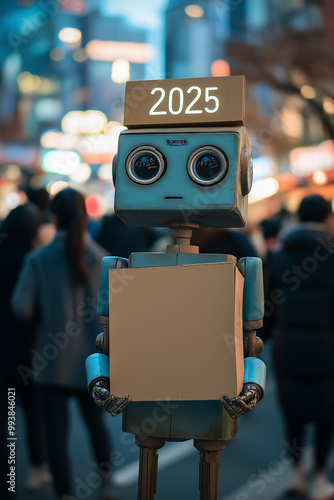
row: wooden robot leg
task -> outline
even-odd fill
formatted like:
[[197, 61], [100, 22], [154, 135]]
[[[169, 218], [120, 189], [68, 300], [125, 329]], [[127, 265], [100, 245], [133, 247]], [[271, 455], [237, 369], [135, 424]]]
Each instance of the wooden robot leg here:
[[225, 441], [215, 441], [196, 439], [195, 438], [194, 443], [195, 448], [200, 452], [199, 482], [200, 496], [200, 500], [218, 500], [219, 492], [219, 452], [225, 448]]
[[165, 445], [165, 440], [161, 438], [149, 437], [140, 437], [136, 436], [136, 445], [140, 447], [139, 479], [138, 484], [138, 500], [154, 500], [154, 496], [156, 492], [157, 485], [158, 457], [157, 450], [161, 448]]

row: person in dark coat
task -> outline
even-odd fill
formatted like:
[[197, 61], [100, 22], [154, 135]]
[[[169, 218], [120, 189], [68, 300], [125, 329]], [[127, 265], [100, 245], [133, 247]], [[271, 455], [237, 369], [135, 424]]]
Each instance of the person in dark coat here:
[[[9, 388], [13, 389], [17, 402], [21, 404], [25, 416], [28, 442], [28, 449], [30, 461], [32, 467], [26, 483], [27, 487], [31, 489], [39, 489], [49, 484], [52, 479], [45, 467], [44, 463], [46, 459], [43, 446], [40, 409], [38, 404], [36, 388], [34, 384], [25, 384], [18, 369], [19, 365], [24, 365], [31, 370], [32, 355], [31, 351], [36, 339], [36, 323], [33, 317], [28, 321], [22, 321], [16, 318], [10, 306], [10, 297], [16, 283], [26, 255], [37, 243], [38, 230], [42, 221], [42, 215], [37, 207], [33, 203], [15, 207], [1, 224], [0, 231], [2, 237], [0, 241], [0, 328], [1, 342], [0, 385], [1, 399], [3, 407], [0, 413], [0, 427], [2, 439], [0, 448], [2, 480], [0, 487], [0, 498], [4, 499], [13, 495], [8, 490], [8, 485], [4, 479], [9, 471], [6, 436], [5, 430], [8, 425], [7, 414], [5, 410], [5, 402], [7, 401]], [[21, 451], [21, 444], [18, 440], [17, 453]]]
[[116, 214], [108, 214], [102, 218], [100, 230], [97, 235], [96, 240], [103, 248], [107, 249], [110, 255], [118, 256], [126, 258], [133, 252], [143, 252], [147, 251], [151, 248], [157, 237], [154, 231], [149, 228], [136, 228], [127, 226]]
[[199, 246], [200, 252], [203, 253], [215, 253], [219, 254], [223, 253], [235, 256], [238, 260], [243, 257], [256, 257], [257, 255], [255, 248], [244, 233], [227, 229], [215, 228], [201, 228], [193, 232], [194, 233], [191, 241], [193, 245]]
[[315, 469], [310, 491], [310, 495], [313, 500], [325, 500], [334, 496], [334, 485], [329, 483], [325, 468], [330, 448], [334, 418], [334, 265], [334, 241], [328, 230], [329, 224], [333, 217], [330, 205], [325, 199], [318, 195], [311, 195], [302, 200], [298, 211], [299, 223], [289, 228], [281, 235], [282, 248], [272, 255], [265, 318], [265, 336], [272, 335], [274, 364], [277, 379], [279, 399], [286, 424], [288, 441], [291, 448], [294, 461], [294, 482], [290, 489], [290, 493], [303, 493], [306, 489], [305, 477], [300, 464], [300, 453], [305, 425], [311, 422], [315, 425]]

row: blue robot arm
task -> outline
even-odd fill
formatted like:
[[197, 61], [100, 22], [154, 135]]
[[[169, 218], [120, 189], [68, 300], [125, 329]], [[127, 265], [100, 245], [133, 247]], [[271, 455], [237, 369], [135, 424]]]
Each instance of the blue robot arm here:
[[261, 328], [263, 323], [264, 307], [262, 264], [261, 258], [247, 257], [239, 260], [238, 266], [245, 279], [244, 283], [243, 304], [243, 323], [244, 329], [249, 333], [244, 342], [245, 357], [243, 389], [239, 396], [231, 399], [224, 395], [221, 400], [225, 408], [232, 418], [236, 418], [251, 410], [262, 398], [265, 390], [266, 368], [264, 362], [256, 357], [261, 352], [263, 347], [262, 340], [256, 337], [256, 329]]
[[110, 393], [110, 380], [109, 357], [107, 354], [109, 353], [109, 291], [108, 283], [109, 277], [109, 270], [114, 269], [127, 267], [127, 259], [112, 257], [104, 257], [101, 263], [99, 292], [98, 303], [98, 311], [99, 323], [104, 325], [104, 333], [99, 334], [96, 339], [96, 347], [103, 352], [90, 355], [86, 360], [86, 368], [88, 391], [93, 398], [96, 405], [103, 408], [110, 413], [114, 417], [123, 411], [130, 401], [129, 395], [125, 395], [122, 399], [117, 400], [114, 395]]

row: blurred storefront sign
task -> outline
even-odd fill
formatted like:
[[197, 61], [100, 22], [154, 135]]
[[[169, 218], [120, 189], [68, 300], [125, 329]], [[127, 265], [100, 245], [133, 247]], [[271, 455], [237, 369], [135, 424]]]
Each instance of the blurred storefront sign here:
[[334, 141], [330, 140], [323, 142], [317, 146], [298, 148], [291, 151], [290, 156], [290, 168], [293, 174], [299, 177], [305, 177], [310, 175], [316, 171], [328, 171], [334, 169]]
[[87, 43], [86, 47], [86, 51], [90, 59], [100, 61], [113, 61], [117, 59], [125, 59], [132, 63], [144, 64], [152, 60], [155, 55], [155, 48], [153, 45], [146, 43], [131, 42], [111, 41], [104, 41], [95, 39]]
[[68, 150], [68, 151], [55, 150], [45, 152], [42, 157], [42, 167], [45, 172], [49, 172], [64, 175], [70, 175], [79, 167], [81, 160], [80, 156], [77, 152]]

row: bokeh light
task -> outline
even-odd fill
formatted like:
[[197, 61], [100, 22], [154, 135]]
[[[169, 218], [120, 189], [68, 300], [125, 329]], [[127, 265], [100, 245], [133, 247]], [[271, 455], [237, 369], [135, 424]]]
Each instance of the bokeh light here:
[[312, 86], [308, 85], [304, 85], [300, 88], [300, 92], [303, 97], [307, 99], [314, 99], [316, 95], [316, 91], [315, 90]]
[[191, 4], [187, 6], [186, 5], [185, 10], [186, 14], [190, 17], [195, 18], [200, 18], [204, 16], [204, 9], [200, 6], [196, 4]]
[[86, 111], [71, 111], [66, 114], [63, 118], [61, 122], [61, 127], [64, 132], [71, 134], [92, 134], [92, 135], [101, 133], [105, 127], [107, 123], [107, 119], [106, 115], [102, 112], [98, 110], [88, 110]]
[[64, 27], [59, 31], [58, 36], [59, 40], [65, 43], [70, 44], [74, 44], [78, 43], [81, 39], [81, 32], [79, 29], [72, 27]]
[[316, 170], [312, 175], [312, 179], [315, 184], [320, 185], [324, 185], [326, 184], [328, 179], [326, 174], [324, 171], [320, 170]]
[[279, 191], [279, 184], [277, 179], [272, 177], [267, 177], [269, 178], [259, 180], [254, 182], [250, 193], [248, 198], [250, 203], [254, 203], [274, 195]]
[[68, 183], [64, 181], [51, 181], [51, 182], [47, 184], [46, 188], [50, 195], [53, 196], [59, 192], [60, 191], [68, 187]]
[[78, 184], [82, 184], [88, 181], [91, 176], [91, 169], [90, 165], [84, 162], [81, 162], [80, 164], [69, 176], [72, 181], [78, 183]]
[[20, 205], [20, 197], [19, 193], [15, 192], [9, 192], [5, 197], [4, 202], [6, 207], [10, 210], [14, 209], [15, 208]]
[[90, 217], [95, 218], [101, 217], [105, 211], [103, 203], [101, 199], [98, 195], [92, 194], [88, 196], [87, 196], [85, 200], [87, 213]]
[[60, 150], [56, 151], [48, 151], [43, 155], [42, 160], [42, 168], [45, 172], [61, 174], [62, 175], [69, 175], [73, 173], [78, 167], [81, 160], [80, 156], [77, 152], [73, 151], [63, 151]]
[[111, 79], [116, 83], [123, 83], [127, 81], [130, 77], [130, 65], [128, 60], [123, 58], [119, 58], [114, 61], [112, 65], [111, 74]]
[[329, 97], [325, 97], [323, 101], [323, 108], [326, 113], [330, 114], [334, 114], [334, 99], [333, 99]]
[[77, 48], [73, 53], [73, 59], [77, 62], [83, 62], [88, 59], [88, 55], [85, 49], [83, 48]]
[[112, 178], [112, 165], [110, 164], [111, 163], [101, 164], [97, 171], [97, 175], [99, 179], [106, 182], [110, 182]]
[[54, 47], [50, 52], [50, 57], [52, 61], [57, 62], [58, 62], [64, 59], [66, 55], [66, 52], [64, 48], [62, 47]]
[[228, 62], [224, 60], [220, 59], [212, 62], [211, 67], [211, 74], [213, 77], [228, 76], [230, 75], [230, 66]]
[[11, 181], [19, 181], [20, 177], [21, 179], [22, 172], [20, 167], [16, 164], [10, 164], [5, 167], [5, 171], [4, 173], [6, 178]]

